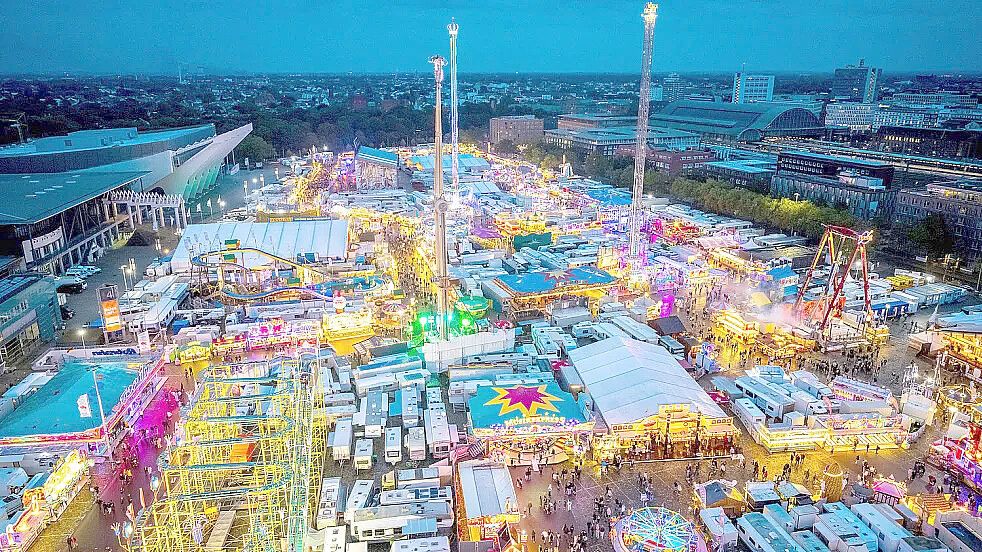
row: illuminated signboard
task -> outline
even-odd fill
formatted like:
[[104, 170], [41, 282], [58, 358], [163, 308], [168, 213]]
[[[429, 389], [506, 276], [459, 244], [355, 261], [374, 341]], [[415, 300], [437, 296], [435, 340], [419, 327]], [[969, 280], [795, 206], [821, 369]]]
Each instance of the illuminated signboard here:
[[115, 332], [122, 330], [122, 320], [118, 300], [118, 289], [116, 285], [108, 284], [98, 288], [101, 316], [103, 323], [104, 332]]

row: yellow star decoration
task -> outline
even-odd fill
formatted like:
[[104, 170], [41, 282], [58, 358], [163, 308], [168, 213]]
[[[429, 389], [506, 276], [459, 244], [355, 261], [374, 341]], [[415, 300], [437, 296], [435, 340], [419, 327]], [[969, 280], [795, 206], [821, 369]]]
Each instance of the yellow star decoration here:
[[500, 405], [499, 417], [515, 411], [520, 411], [524, 417], [534, 417], [541, 410], [546, 411], [559, 412], [559, 409], [552, 403], [564, 400], [546, 392], [546, 385], [540, 385], [535, 387], [518, 386], [512, 387], [498, 387], [492, 388], [498, 395], [484, 404], [485, 406]]

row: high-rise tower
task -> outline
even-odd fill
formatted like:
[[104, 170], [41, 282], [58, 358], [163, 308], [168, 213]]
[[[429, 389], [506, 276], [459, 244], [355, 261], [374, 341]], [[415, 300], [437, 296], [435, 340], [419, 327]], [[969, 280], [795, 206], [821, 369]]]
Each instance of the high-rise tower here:
[[448, 308], [448, 264], [446, 234], [446, 213], [448, 209], [448, 203], [444, 195], [444, 185], [442, 165], [442, 85], [444, 78], [443, 68], [446, 64], [446, 60], [442, 56], [434, 55], [428, 61], [433, 65], [435, 82], [435, 106], [434, 110], [435, 124], [434, 149], [434, 183], [433, 198], [435, 235], [434, 239], [435, 269], [434, 282], [437, 288], [437, 327], [440, 340], [446, 340], [448, 336], [447, 322]]
[[459, 25], [452, 19], [451, 23], [447, 26], [450, 39], [449, 59], [450, 75], [451, 107], [451, 118], [450, 116], [452, 151], [452, 173], [451, 184], [447, 200], [456, 205], [459, 201], [460, 197], [459, 174], [459, 146], [458, 142], [459, 122], [458, 107], [459, 103], [458, 94], [457, 61], [457, 40]]
[[653, 3], [647, 3], [641, 16], [644, 22], [644, 34], [641, 81], [640, 90], [635, 154], [634, 177], [630, 218], [630, 255], [633, 262], [641, 257], [641, 233], [643, 190], [647, 147], [648, 123], [650, 102], [651, 70], [654, 27], [657, 13], [657, 5]]

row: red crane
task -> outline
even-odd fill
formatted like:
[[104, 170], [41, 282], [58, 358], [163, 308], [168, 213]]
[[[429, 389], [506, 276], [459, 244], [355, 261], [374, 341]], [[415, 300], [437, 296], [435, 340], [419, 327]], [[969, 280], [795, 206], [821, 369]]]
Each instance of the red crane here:
[[[866, 315], [869, 321], [872, 313], [869, 289], [869, 270], [867, 252], [867, 246], [872, 240], [873, 235], [872, 231], [859, 232], [850, 228], [840, 226], [824, 225], [825, 230], [817, 252], [799, 288], [793, 310], [796, 315], [801, 316], [804, 310], [804, 295], [813, 277], [817, 266], [827, 251], [831, 268], [825, 296], [818, 300], [820, 317], [813, 317], [821, 321], [819, 329], [823, 336], [828, 328], [830, 318], [835, 311], [841, 312], [840, 299], [842, 299], [842, 291], [849, 272], [858, 257], [861, 265], [862, 280]], [[843, 267], [843, 261], [847, 256], [848, 260]]]

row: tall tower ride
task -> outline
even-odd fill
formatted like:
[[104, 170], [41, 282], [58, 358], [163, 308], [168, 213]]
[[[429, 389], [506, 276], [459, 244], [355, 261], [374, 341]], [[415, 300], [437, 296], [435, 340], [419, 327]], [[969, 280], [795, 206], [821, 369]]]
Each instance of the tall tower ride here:
[[459, 26], [453, 19], [447, 27], [450, 39], [449, 59], [450, 75], [451, 107], [451, 118], [450, 116], [452, 151], [452, 175], [451, 184], [448, 196], [451, 203], [455, 205], [459, 203], [460, 196], [459, 175], [459, 146], [458, 142], [459, 122], [458, 107], [459, 103], [458, 94], [457, 61], [457, 39]]
[[446, 64], [446, 60], [442, 56], [434, 55], [429, 60], [434, 69], [435, 87], [435, 102], [434, 115], [435, 119], [434, 156], [434, 185], [433, 200], [435, 225], [434, 250], [436, 261], [436, 268], [434, 282], [437, 288], [437, 327], [440, 340], [446, 340], [448, 336], [447, 320], [448, 310], [448, 262], [446, 236], [446, 213], [448, 209], [448, 203], [444, 195], [444, 185], [442, 165], [442, 85], [444, 78], [443, 68]]
[[644, 176], [646, 160], [649, 110], [650, 103], [651, 70], [654, 28], [656, 19], [657, 5], [649, 2], [645, 7], [642, 14], [642, 18], [644, 22], [644, 37], [642, 61], [642, 68], [636, 138], [633, 191], [630, 215], [630, 255], [632, 262], [636, 262], [641, 256], [641, 232]]

